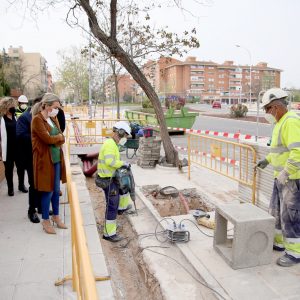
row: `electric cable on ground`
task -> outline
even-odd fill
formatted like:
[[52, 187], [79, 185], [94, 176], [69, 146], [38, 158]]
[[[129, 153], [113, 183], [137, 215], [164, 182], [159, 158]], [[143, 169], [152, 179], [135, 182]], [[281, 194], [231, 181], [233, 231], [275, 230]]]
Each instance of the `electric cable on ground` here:
[[225, 300], [227, 299], [223, 296], [217, 291], [213, 288], [208, 285], [197, 278], [182, 264], [177, 260], [174, 258], [165, 254], [157, 252], [148, 248], [154, 247], [158, 247], [156, 246], [147, 246], [149, 247], [141, 248], [140, 253], [144, 250], [147, 250], [154, 253], [161, 255], [170, 259], [177, 263], [180, 266], [195, 280], [199, 283], [205, 287], [209, 289], [213, 292], [215, 293], [223, 299]]

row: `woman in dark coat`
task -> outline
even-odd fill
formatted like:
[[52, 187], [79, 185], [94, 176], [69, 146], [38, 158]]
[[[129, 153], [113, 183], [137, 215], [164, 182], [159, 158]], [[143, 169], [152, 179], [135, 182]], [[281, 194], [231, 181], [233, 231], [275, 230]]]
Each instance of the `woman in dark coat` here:
[[[0, 158], [3, 160], [5, 168], [5, 176], [7, 181], [8, 191], [8, 196], [13, 196], [14, 194], [13, 176], [14, 166], [17, 161], [18, 157], [16, 139], [16, 119], [15, 115], [16, 105], [16, 101], [11, 97], [5, 97], [0, 100], [0, 113], [1, 117], [0, 124], [0, 145], [1, 143], [0, 152]], [[24, 185], [24, 172], [18, 172], [18, 167], [17, 169], [19, 185], [19, 190], [25, 193], [29, 192]]]
[[58, 112], [59, 102], [58, 96], [47, 92], [43, 97], [41, 102], [36, 104], [32, 109], [32, 115], [33, 117], [31, 126], [32, 136], [33, 159], [34, 181], [35, 187], [37, 190], [42, 192], [41, 195], [43, 227], [46, 233], [54, 234], [56, 233], [49, 220], [49, 213], [50, 201], [52, 205], [53, 213], [52, 221], [56, 224], [58, 228], [67, 228], [65, 224], [59, 219], [59, 203], [60, 179], [64, 184], [66, 181], [66, 173], [63, 153], [61, 146], [65, 140], [58, 123], [56, 116]]

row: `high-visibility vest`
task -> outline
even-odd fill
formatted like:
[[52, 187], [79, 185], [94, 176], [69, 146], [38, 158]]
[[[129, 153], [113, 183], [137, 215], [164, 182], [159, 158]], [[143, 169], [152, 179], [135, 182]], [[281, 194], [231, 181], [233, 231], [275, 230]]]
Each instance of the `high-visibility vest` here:
[[25, 111], [27, 111], [28, 107], [23, 111], [21, 108], [17, 107], [16, 110], [15, 114], [18, 119]]
[[289, 173], [289, 179], [300, 179], [300, 118], [296, 113], [292, 112], [287, 112], [276, 124], [273, 130], [272, 137], [271, 148], [269, 153], [266, 158], [273, 167], [274, 169], [274, 177], [276, 178], [280, 172], [284, 169]]
[[100, 152], [99, 152], [97, 169], [98, 171], [98, 175], [103, 178], [112, 177], [113, 177], [115, 171], [119, 168], [125, 164], [120, 159], [120, 154], [119, 149], [115, 141], [111, 138], [107, 140], [106, 140], [102, 146]]

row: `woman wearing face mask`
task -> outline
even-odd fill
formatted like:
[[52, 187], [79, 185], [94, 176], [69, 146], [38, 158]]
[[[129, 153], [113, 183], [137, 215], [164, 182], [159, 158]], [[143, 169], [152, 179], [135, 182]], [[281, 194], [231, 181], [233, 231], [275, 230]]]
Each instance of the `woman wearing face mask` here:
[[59, 203], [60, 181], [66, 182], [66, 176], [64, 159], [61, 147], [65, 140], [58, 123], [56, 116], [58, 112], [58, 108], [60, 104], [58, 96], [47, 92], [43, 97], [41, 102], [34, 105], [32, 109], [32, 115], [33, 117], [31, 126], [32, 136], [33, 160], [34, 180], [35, 188], [41, 192], [42, 219], [43, 219], [42, 225], [46, 233], [52, 234], [56, 233], [49, 219], [49, 211], [50, 203], [51, 201], [53, 212], [52, 221], [56, 224], [58, 228], [65, 229], [68, 227], [60, 220], [59, 213]]
[[[9, 197], [14, 195], [13, 176], [14, 165], [16, 162], [17, 157], [16, 136], [16, 118], [15, 114], [16, 108], [16, 101], [11, 97], [5, 97], [0, 100], [0, 108], [1, 120], [0, 124], [1, 130], [1, 147], [0, 156], [4, 163], [5, 169], [5, 176], [7, 181], [8, 193]], [[20, 176], [17, 168], [19, 184], [24, 186], [24, 176]]]

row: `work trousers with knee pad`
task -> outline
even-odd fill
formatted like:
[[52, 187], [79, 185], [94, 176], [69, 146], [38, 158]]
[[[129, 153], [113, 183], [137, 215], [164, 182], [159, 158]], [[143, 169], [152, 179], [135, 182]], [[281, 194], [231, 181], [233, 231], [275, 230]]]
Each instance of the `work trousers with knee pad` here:
[[286, 253], [296, 258], [300, 258], [300, 179], [288, 180], [286, 184], [281, 184], [275, 179], [274, 183], [272, 196], [269, 210], [271, 215], [275, 217], [275, 231], [274, 244], [279, 247], [285, 248]]
[[106, 202], [105, 227], [104, 225], [104, 236], [112, 236], [116, 234], [116, 219], [118, 211], [119, 202], [120, 200], [119, 187], [113, 178], [112, 179], [109, 185], [109, 186], [103, 189], [105, 194]]

